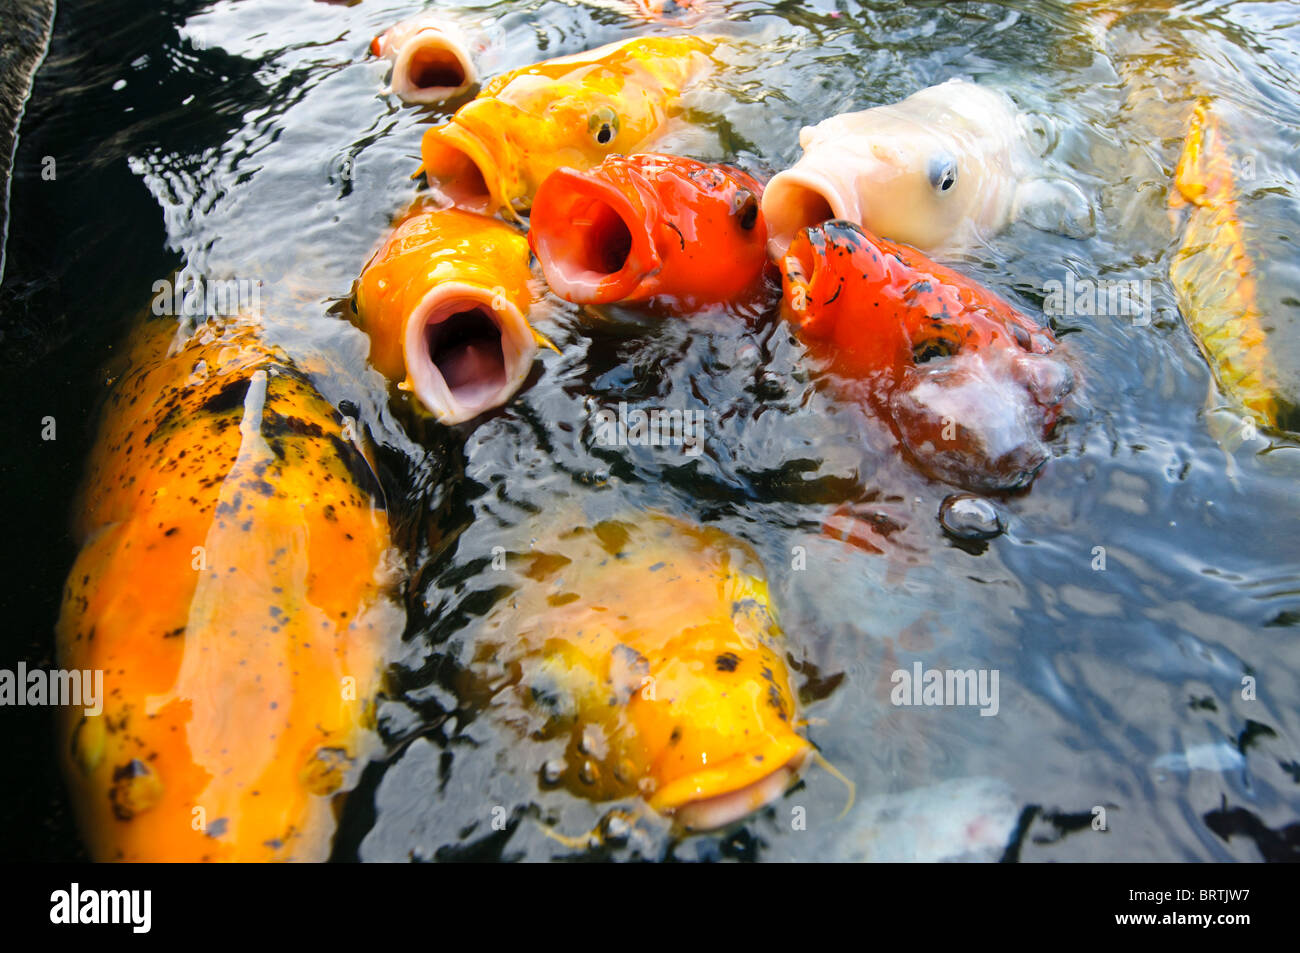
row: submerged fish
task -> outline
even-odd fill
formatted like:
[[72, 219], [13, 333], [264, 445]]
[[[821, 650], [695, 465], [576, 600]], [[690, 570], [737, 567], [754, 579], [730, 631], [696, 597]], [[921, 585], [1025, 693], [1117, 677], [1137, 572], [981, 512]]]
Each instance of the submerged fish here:
[[472, 56], [473, 47], [470, 39], [458, 25], [443, 14], [429, 11], [397, 24], [371, 42], [372, 55], [393, 60], [390, 89], [405, 102], [425, 104], [443, 101], [464, 93], [477, 82], [478, 74]]
[[712, 828], [734, 821], [784, 793], [813, 750], [798, 730], [798, 711], [760, 563], [747, 545], [714, 529], [691, 526], [665, 516], [640, 514], [628, 521], [609, 521], [557, 531], [513, 559], [513, 592], [494, 608], [472, 637], [468, 695], [510, 717], [523, 708], [539, 723], [536, 735], [567, 740], [566, 755], [550, 779], [596, 801], [640, 794], [650, 806], [688, 828]]
[[1048, 354], [1055, 348], [1055, 337], [988, 290], [912, 249], [871, 236], [852, 223], [834, 221], [801, 231], [780, 262], [784, 286], [784, 310], [810, 348], [826, 357], [831, 368], [888, 419], [898, 438], [921, 467], [937, 477], [978, 491], [1026, 487], [1049, 455], [1044, 443], [1074, 382], [1069, 366]]
[[976, 777], [953, 780], [896, 794], [873, 796], [862, 801], [836, 835], [827, 858], [838, 862], [921, 863], [998, 861], [1010, 845], [1020, 817], [1020, 808], [1008, 786], [1000, 780]]
[[978, 235], [999, 232], [1013, 217], [1023, 214], [1030, 223], [1080, 237], [1092, 233], [1092, 205], [1077, 187], [1063, 180], [1030, 177], [1033, 158], [1017, 110], [1006, 96], [963, 80], [955, 79], [920, 91], [895, 104], [834, 116], [799, 133], [804, 155], [793, 167], [777, 174], [767, 186], [762, 207], [768, 220], [773, 257], [779, 259], [800, 229], [830, 219], [850, 220], [881, 236], [929, 251], [965, 244]]
[[1256, 268], [1247, 251], [1232, 169], [1234, 164], [1209, 101], [1203, 98], [1194, 108], [1184, 149], [1177, 165], [1170, 195], [1172, 207], [1191, 206], [1180, 246], [1171, 259], [1169, 271], [1181, 310], [1227, 397], [1256, 416], [1261, 425], [1272, 428], [1278, 425], [1277, 380], [1269, 359], [1268, 337], [1256, 298]]
[[365, 268], [357, 284], [355, 298], [359, 320], [371, 339], [370, 361], [381, 373], [408, 386], [431, 413], [444, 423], [460, 423], [507, 402], [527, 378], [537, 351], [537, 337], [525, 317], [532, 303], [529, 248], [526, 237], [504, 222], [454, 208], [438, 210], [418, 209], [402, 220]]
[[491, 214], [504, 210], [508, 215], [527, 210], [540, 183], [559, 167], [590, 168], [611, 154], [636, 152], [663, 129], [685, 85], [711, 68], [715, 40], [692, 36], [638, 38], [515, 70], [497, 77], [445, 124], [426, 131], [422, 143], [422, 167], [430, 184], [460, 207]]
[[761, 185], [736, 168], [665, 155], [644, 154], [609, 157], [588, 173], [564, 167], [548, 177], [538, 191], [530, 219], [530, 239], [551, 289], [567, 300], [590, 305], [654, 300], [676, 310], [689, 310], [720, 303], [739, 304], [759, 291], [767, 261], [765, 224], [760, 210]]
[[336, 825], [331, 796], [352, 788], [375, 740], [368, 726], [388, 647], [400, 637], [404, 617], [388, 595], [393, 557], [381, 492], [364, 457], [350, 441], [337, 412], [280, 353], [260, 343], [257, 327], [242, 321], [206, 325], [174, 350], [175, 323], [159, 320], [142, 327], [130, 370], [115, 384], [91, 459], [77, 536], [83, 546], [66, 583], [57, 635], [60, 667], [104, 671], [104, 711], [98, 718], [65, 708], [60, 747], [80, 826], [95, 859], [135, 861], [324, 860]]
[[701, 15], [706, 4], [705, 0], [630, 0], [629, 4], [636, 15], [645, 20], [680, 23], [692, 17]]

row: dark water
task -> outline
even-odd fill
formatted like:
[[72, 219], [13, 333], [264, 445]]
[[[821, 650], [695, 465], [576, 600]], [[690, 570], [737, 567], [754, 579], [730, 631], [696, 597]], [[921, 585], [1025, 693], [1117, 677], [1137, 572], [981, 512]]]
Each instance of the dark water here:
[[[578, 835], [611, 809], [538, 788], [545, 749], [457, 703], [454, 657], [494, 598], [489, 556], [580, 506], [593, 516], [656, 509], [715, 524], [753, 544], [765, 562], [821, 753], [857, 785], [860, 808], [839, 822], [845, 787], [817, 766], [792, 793], [733, 831], [678, 840], [649, 820], [627, 841], [592, 856], [771, 859], [909, 855], [910, 840], [881, 816], [912, 810], [938, 844], [910, 855], [1073, 860], [1293, 859], [1300, 836], [1300, 542], [1300, 446], [1274, 433], [1241, 442], [1164, 279], [1174, 238], [1163, 203], [1195, 84], [1222, 98], [1252, 151], [1250, 227], [1281, 362], [1297, 356], [1295, 268], [1300, 29], [1292, 4], [1185, 4], [1096, 32], [1097, 13], [1060, 4], [726, 3], [717, 29], [745, 38], [720, 85], [695, 95], [679, 149], [770, 173], [794, 160], [801, 123], [890, 101], [956, 75], [1001, 88], [1048, 121], [1051, 170], [1077, 181], [1097, 202], [1098, 234], [1082, 242], [1015, 225], [957, 264], [1038, 316], [1047, 280], [1106, 276], [1151, 281], [1153, 323], [1137, 328], [1129, 316], [1063, 316], [1054, 321], [1084, 385], [1031, 492], [997, 502], [1009, 530], [986, 546], [954, 545], [936, 521], [949, 487], [928, 481], [898, 460], [876, 425], [818, 388], [800, 347], [776, 321], [703, 318], [649, 323], [586, 312], [550, 298], [533, 316], [563, 353], [544, 353], [528, 389], [498, 415], [453, 433], [421, 422], [365, 363], [365, 338], [333, 314], [393, 214], [411, 198], [421, 129], [442, 117], [378, 97], [385, 69], [362, 55], [372, 35], [418, 8], [410, 2], [80, 2], [61, 4], [50, 54], [37, 79], [16, 161], [8, 273], [0, 290], [6, 526], [3, 665], [52, 665], [52, 629], [73, 547], [65, 526], [109, 362], [156, 281], [182, 266], [198, 276], [260, 280], [272, 336], [293, 355], [326, 361], [318, 383], [334, 402], [350, 402], [382, 451], [383, 475], [412, 564], [408, 633], [380, 719], [388, 752], [346, 804], [337, 858], [580, 857], [543, 834], [538, 819]], [[81, 857], [54, 765], [48, 712], [2, 709], [4, 854], [20, 858]], [[607, 4], [505, 2], [460, 9], [494, 36], [491, 72], [648, 31]], [[928, 668], [998, 669], [1000, 712], [891, 706], [889, 673], [919, 660]], [[618, 405], [705, 411], [704, 450], [598, 446], [591, 414]], [[820, 524], [845, 502], [901, 525], [882, 556], [824, 537]], [[967, 853], [965, 820], [993, 813], [1010, 843]], [[57, 441], [39, 439], [44, 416], [57, 418]], [[44, 156], [56, 158], [55, 180], [40, 177]], [[1106, 808], [1106, 831], [1092, 829], [1096, 807]]]

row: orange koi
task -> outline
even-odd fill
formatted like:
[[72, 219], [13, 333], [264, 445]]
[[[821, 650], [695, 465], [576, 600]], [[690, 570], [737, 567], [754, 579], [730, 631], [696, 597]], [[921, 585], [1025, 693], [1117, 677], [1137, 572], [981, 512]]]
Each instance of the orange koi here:
[[376, 741], [369, 726], [388, 645], [400, 637], [404, 617], [390, 597], [393, 558], [381, 491], [365, 458], [350, 441], [338, 413], [282, 354], [260, 342], [256, 326], [244, 320], [205, 325], [176, 349], [174, 323], [159, 320], [143, 327], [131, 368], [114, 386], [91, 461], [76, 535], [83, 544], [66, 584], [57, 640], [60, 666], [104, 672], [104, 709], [99, 717], [65, 708], [60, 747], [81, 828], [95, 859], [130, 861], [250, 861], [326, 859], [335, 827], [333, 796], [352, 788]]
[[529, 287], [530, 253], [525, 235], [500, 221], [453, 208], [438, 210], [419, 209], [402, 220], [365, 268], [356, 287], [356, 309], [362, 325], [371, 338], [371, 361], [380, 372], [412, 389], [423, 405], [443, 423], [460, 423], [507, 402], [525, 380], [531, 368], [539, 339], [525, 318], [534, 299]]
[[538, 191], [530, 221], [530, 240], [551, 289], [567, 300], [587, 304], [656, 301], [676, 310], [696, 310], [702, 306], [750, 300], [760, 288], [767, 261], [767, 233], [760, 207], [762, 189], [757, 181], [739, 169], [672, 156], [648, 154], [610, 157], [588, 173], [565, 167], [549, 176]]
[[1070, 366], [1048, 355], [1055, 347], [1054, 336], [986, 289], [908, 247], [877, 238], [850, 222], [833, 221], [800, 231], [782, 261], [785, 315], [815, 352], [826, 357], [832, 370], [855, 387], [892, 426], [901, 443], [924, 470], [935, 476], [974, 489], [1008, 489], [1027, 486], [1048, 455], [1042, 440], [1056, 422], [1063, 400], [1074, 387]]

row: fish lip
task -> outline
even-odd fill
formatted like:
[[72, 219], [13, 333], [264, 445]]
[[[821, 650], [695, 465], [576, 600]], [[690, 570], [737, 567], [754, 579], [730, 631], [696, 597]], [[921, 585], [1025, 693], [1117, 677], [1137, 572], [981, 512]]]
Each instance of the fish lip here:
[[[463, 423], [504, 404], [516, 393], [530, 371], [538, 347], [526, 318], [514, 303], [484, 287], [462, 282], [443, 282], [428, 292], [407, 318], [403, 346], [408, 381], [422, 404], [443, 424]], [[500, 333], [503, 379], [498, 387], [473, 396], [456, 392], [447, 382], [429, 351], [426, 330], [458, 313], [478, 309], [495, 324]]]
[[[779, 173], [769, 181], [762, 194], [762, 211], [767, 224], [769, 255], [776, 260], [781, 260], [800, 230], [817, 226], [828, 220], [841, 219], [859, 222], [862, 217], [854, 196], [849, 196], [828, 176], [804, 167], [806, 157], [790, 168]], [[801, 191], [810, 192], [825, 202], [832, 214], [821, 218], [800, 213], [800, 209], [794, 204]]]
[[[429, 129], [422, 139], [422, 167], [430, 186], [460, 208], [489, 215], [502, 208], [513, 212], [504, 173], [493, 155], [491, 145], [478, 131], [467, 126], [462, 115], [465, 109], [472, 107], [472, 102], [445, 124]], [[486, 190], [486, 195], [472, 188], [456, 188], [456, 178], [463, 178], [466, 162], [473, 166]]]
[[[551, 289], [564, 300], [585, 304], [607, 304], [628, 299], [645, 280], [659, 271], [663, 263], [653, 241], [649, 224], [623, 189], [599, 176], [565, 167], [551, 174], [539, 188], [530, 219], [529, 239]], [[631, 243], [622, 267], [616, 272], [602, 272], [584, 267], [562, 251], [561, 244], [581, 228], [575, 228], [573, 217], [575, 206], [584, 199], [590, 203], [598, 201], [618, 216], [629, 233]]]
[[[396, 52], [392, 73], [391, 86], [394, 93], [405, 102], [426, 104], [440, 102], [466, 92], [477, 80], [477, 71], [465, 46], [443, 30], [431, 26], [422, 28], [413, 34]], [[419, 86], [412, 78], [418, 54], [431, 52], [448, 54], [460, 71], [462, 81], [454, 86]]]
[[680, 826], [693, 830], [716, 829], [737, 821], [782, 795], [797, 777], [811, 755], [812, 745], [803, 737], [793, 733], [787, 737], [775, 739], [757, 751], [751, 750], [672, 782], [657, 791], [649, 800], [650, 807], [658, 812], [671, 815]]

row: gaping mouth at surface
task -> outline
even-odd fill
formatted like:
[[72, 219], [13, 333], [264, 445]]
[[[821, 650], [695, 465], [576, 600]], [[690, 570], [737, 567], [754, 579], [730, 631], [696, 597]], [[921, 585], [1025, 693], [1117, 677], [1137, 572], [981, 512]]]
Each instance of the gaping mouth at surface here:
[[662, 265], [645, 222], [624, 193], [614, 185], [570, 169], [562, 169], [549, 176], [538, 191], [530, 219], [530, 241], [552, 291], [569, 301], [587, 304], [611, 303], [628, 298], [642, 282]]
[[392, 83], [393, 91], [406, 102], [423, 103], [439, 102], [463, 93], [476, 81], [476, 72], [466, 48], [453, 38], [437, 30], [422, 30], [414, 35], [400, 50], [393, 67]]
[[764, 190], [762, 201], [762, 211], [767, 223], [770, 255], [778, 261], [784, 256], [794, 238], [802, 229], [820, 224], [831, 219], [858, 219], [857, 210], [848, 206], [842, 193], [830, 179], [796, 166], [773, 177]]
[[707, 830], [722, 827], [741, 819], [781, 796], [795, 780], [811, 754], [812, 747], [803, 737], [794, 734], [767, 746], [764, 750], [743, 754], [667, 784], [650, 799], [650, 806], [661, 813], [670, 814], [679, 825], [690, 830]]
[[528, 375], [537, 346], [528, 322], [513, 304], [494, 296], [490, 290], [457, 283], [444, 283], [429, 293], [406, 321], [405, 358], [408, 377], [416, 396], [440, 421], [450, 424], [467, 421], [508, 401]]
[[453, 119], [444, 125], [428, 129], [422, 140], [422, 167], [431, 188], [439, 192], [454, 205], [463, 209], [484, 214], [492, 214], [503, 208], [512, 212], [509, 191], [501, 170], [485, 140], [457, 120]]

